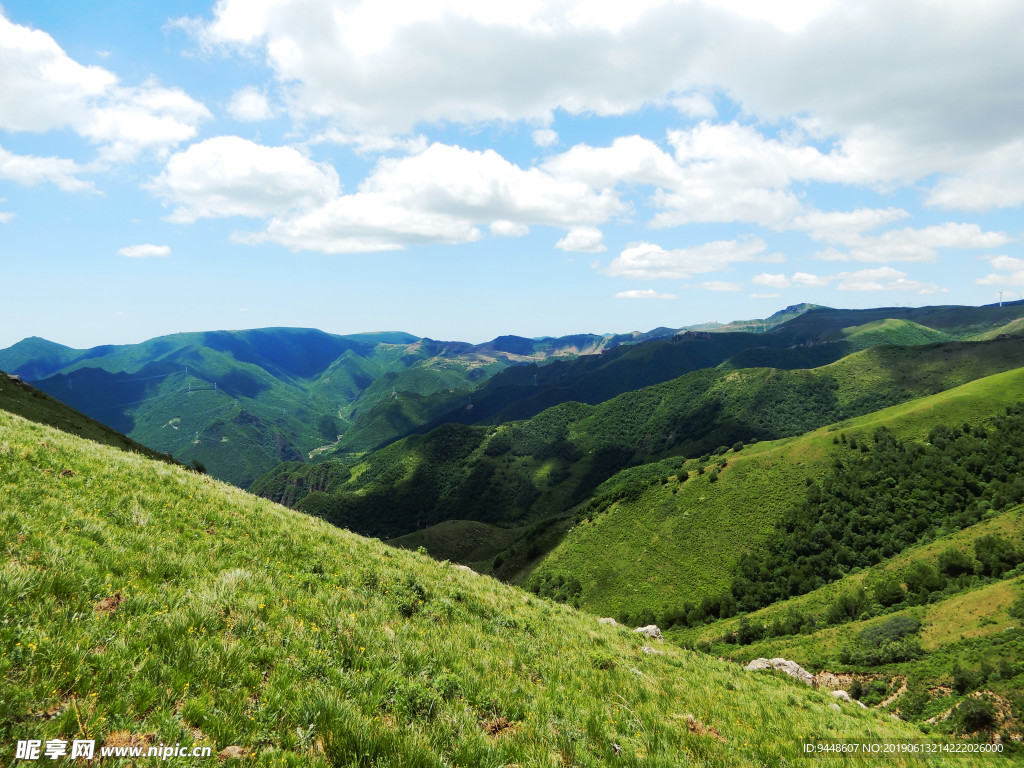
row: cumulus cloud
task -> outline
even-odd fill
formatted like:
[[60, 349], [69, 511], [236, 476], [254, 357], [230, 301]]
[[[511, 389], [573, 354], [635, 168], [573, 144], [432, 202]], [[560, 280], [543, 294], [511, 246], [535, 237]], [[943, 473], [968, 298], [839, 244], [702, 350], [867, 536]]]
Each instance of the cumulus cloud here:
[[228, 113], [237, 120], [245, 122], [258, 122], [266, 120], [272, 117], [273, 113], [266, 95], [254, 86], [248, 86], [237, 91], [233, 94], [228, 106]]
[[491, 223], [489, 228], [492, 234], [497, 236], [516, 237], [521, 237], [529, 234], [530, 229], [527, 225], [506, 220], [499, 220]]
[[980, 285], [995, 286], [999, 287], [1010, 286], [1019, 287], [1024, 285], [1024, 259], [1002, 255], [989, 258], [990, 266], [996, 271], [974, 281]]
[[924, 295], [944, 292], [948, 289], [941, 288], [935, 283], [925, 282], [909, 279], [906, 273], [891, 267], [881, 267], [873, 269], [867, 269], [850, 272], [842, 272], [835, 276], [837, 290], [850, 291], [910, 291]]
[[556, 242], [555, 247], [563, 251], [576, 252], [602, 252], [606, 250], [603, 240], [603, 233], [596, 227], [572, 227], [565, 237]]
[[691, 248], [666, 250], [658, 245], [644, 242], [627, 247], [603, 270], [606, 275], [637, 279], [687, 279], [693, 276], [727, 269], [734, 263], [751, 261], [765, 250], [766, 244], [756, 237], [743, 240], [718, 241]]
[[978, 224], [946, 222], [942, 224], [918, 229], [910, 228], [891, 230], [872, 236], [849, 234], [844, 241], [849, 250], [842, 251], [833, 249], [818, 254], [824, 260], [875, 262], [906, 261], [931, 262], [937, 260], [939, 249], [984, 249], [1002, 246], [1013, 240], [1003, 232], [983, 231]]
[[315, 163], [292, 147], [268, 147], [234, 136], [224, 136], [199, 142], [172, 156], [161, 174], [150, 183], [149, 188], [166, 201], [176, 206], [168, 219], [177, 222], [192, 222], [198, 219], [234, 216], [263, 217], [284, 213], [291, 208], [326, 203], [338, 194], [340, 185], [336, 171], [329, 165]]
[[24, 186], [31, 186], [44, 182], [51, 183], [65, 191], [71, 192], [94, 191], [94, 185], [90, 182], [84, 181], [77, 177], [86, 170], [70, 159], [55, 157], [43, 157], [27, 155], [16, 155], [0, 147], [0, 178], [7, 179]]
[[244, 242], [277, 242], [291, 249], [339, 253], [401, 249], [411, 244], [472, 242], [481, 238], [480, 226], [487, 226], [495, 236], [523, 236], [535, 225], [565, 227], [569, 233], [557, 244], [562, 250], [603, 251], [600, 232], [595, 225], [627, 210], [612, 190], [595, 190], [584, 182], [557, 178], [538, 168], [520, 168], [492, 150], [478, 151], [434, 143], [415, 155], [381, 158], [352, 194], [341, 194], [337, 173], [331, 166], [315, 162], [291, 147], [266, 147], [239, 137], [227, 136], [200, 142], [171, 157], [162, 173], [148, 187], [173, 206], [170, 220], [186, 222], [201, 218], [243, 216], [268, 219], [265, 231], [237, 235]]
[[170, 256], [171, 252], [171, 247], [164, 245], [164, 246], [149, 244], [138, 244], [140, 245], [127, 246], [118, 250], [118, 254], [130, 258], [161, 258]]
[[16, 214], [12, 212], [0, 212], [0, 224], [4, 224], [8, 223], [15, 218]]
[[615, 298], [633, 299], [652, 300], [668, 300], [677, 299], [678, 295], [667, 293], [660, 293], [652, 289], [634, 289], [615, 293]]
[[548, 147], [557, 143], [559, 139], [558, 133], [551, 129], [539, 129], [532, 132], [531, 137], [535, 145], [542, 147]]
[[813, 115], [825, 134], [854, 138], [887, 177], [957, 164], [958, 152], [999, 145], [1017, 137], [1024, 105], [1020, 97], [1016, 31], [1024, 24], [1024, 7], [1012, 0], [988, 0], [982, 12], [969, 5], [912, 0], [899, 3], [865, 0], [854, 7], [841, 3], [676, 2], [655, 0], [625, 4], [587, 2], [464, 3], [459, 0], [412, 4], [395, 0], [221, 0], [210, 18], [192, 24], [204, 45], [241, 47], [261, 54], [301, 111], [360, 128], [383, 127], [400, 134], [419, 122], [548, 121], [558, 109], [570, 114], [616, 115], [634, 111], [643, 105], [679, 102], [692, 113], [710, 108], [692, 95], [716, 91], [729, 94], [749, 113], [773, 121], [795, 115]]
[[987, 153], [962, 174], [949, 176], [940, 180], [925, 198], [926, 205], [952, 209], [979, 211], [1016, 206], [1024, 203], [1024, 140], [1016, 140]]
[[830, 212], [812, 211], [796, 216], [789, 226], [794, 229], [807, 231], [812, 238], [826, 242], [844, 244], [855, 244], [862, 233], [906, 218], [911, 215], [905, 210], [900, 208], [872, 209], [861, 208], [851, 211], [834, 211]]
[[196, 135], [199, 123], [211, 116], [207, 108], [179, 89], [162, 87], [152, 79], [137, 87], [122, 86], [114, 74], [99, 66], [84, 66], [70, 58], [49, 34], [13, 23], [0, 13], [0, 48], [3, 52], [4, 66], [0, 76], [0, 130], [40, 132], [67, 128], [100, 147], [103, 159], [107, 161], [129, 160], [145, 149], [161, 152]]

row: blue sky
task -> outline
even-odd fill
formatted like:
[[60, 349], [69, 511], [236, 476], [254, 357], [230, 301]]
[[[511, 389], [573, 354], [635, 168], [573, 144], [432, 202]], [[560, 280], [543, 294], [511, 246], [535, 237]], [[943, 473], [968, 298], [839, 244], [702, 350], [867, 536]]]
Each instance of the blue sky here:
[[176, 331], [287, 325], [345, 333], [387, 329], [478, 342], [508, 332], [527, 336], [615, 332], [760, 317], [803, 300], [841, 307], [975, 303], [1022, 298], [1024, 174], [1023, 6], [1017, 0], [865, 2], [723, 0], [481, 3], [468, 0], [225, 0], [210, 2], [72, 4], [21, 0], [0, 4], [0, 349], [33, 334], [76, 347], [133, 342]]

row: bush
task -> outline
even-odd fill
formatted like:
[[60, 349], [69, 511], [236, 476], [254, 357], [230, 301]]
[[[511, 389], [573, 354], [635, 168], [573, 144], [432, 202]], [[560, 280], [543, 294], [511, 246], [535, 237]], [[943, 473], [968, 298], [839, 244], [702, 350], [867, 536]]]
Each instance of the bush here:
[[954, 719], [963, 733], [972, 733], [992, 727], [995, 723], [995, 712], [990, 702], [980, 699], [970, 698], [958, 704], [954, 711]]
[[953, 548], [948, 548], [939, 555], [938, 564], [939, 570], [944, 574], [950, 577], [954, 577], [974, 572], [975, 562], [968, 554]]

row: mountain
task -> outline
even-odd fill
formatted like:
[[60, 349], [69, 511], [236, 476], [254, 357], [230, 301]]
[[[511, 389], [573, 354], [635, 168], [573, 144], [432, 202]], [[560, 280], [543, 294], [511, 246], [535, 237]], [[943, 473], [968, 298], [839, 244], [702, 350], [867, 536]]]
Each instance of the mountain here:
[[603, 353], [504, 370], [477, 386], [471, 401], [449, 410], [436, 406], [437, 415], [416, 431], [425, 432], [444, 423], [493, 424], [529, 418], [552, 406], [571, 401], [596, 404], [623, 393], [680, 377], [687, 373], [711, 367], [734, 368], [770, 367], [791, 370], [822, 366], [869, 347], [887, 345], [921, 345], [945, 341], [990, 339], [1014, 331], [1016, 319], [1024, 318], [1024, 301], [979, 307], [946, 306], [915, 308], [894, 307], [863, 310], [844, 310], [805, 304], [791, 306], [764, 320], [736, 321], [727, 325], [684, 328], [672, 338], [619, 347]]
[[[283, 464], [252, 483], [252, 491], [362, 533], [393, 538], [455, 518], [504, 526], [524, 526], [562, 514], [590, 499], [600, 485], [627, 467], [662, 461], [650, 471], [670, 475], [684, 461], [724, 454], [733, 446], [795, 435], [1018, 367], [1024, 353], [1024, 338], [1012, 337], [985, 342], [961, 342], [915, 347], [873, 347], [817, 369], [785, 371], [767, 368], [733, 370], [726, 368], [698, 370], [668, 382], [629, 392], [593, 406], [572, 401], [550, 408], [529, 419], [495, 426], [444, 424], [425, 434], [410, 436], [376, 451], [351, 467], [333, 461], [321, 465]], [[511, 577], [510, 567], [523, 559], [508, 559], [501, 576]]]
[[[922, 738], [919, 729], [770, 674], [746, 672], [738, 665], [652, 640], [481, 576], [352, 535], [204, 476], [93, 443], [0, 411], [0, 486], [4, 487], [3, 577], [0, 581], [0, 740], [12, 750], [19, 740], [86, 739], [107, 750], [176, 746], [262, 766], [401, 765], [440, 768], [453, 765], [618, 765], [672, 768], [679, 765], [740, 766], [797, 762], [806, 743], [849, 741], [907, 743]], [[989, 758], [936, 755], [929, 765], [990, 765]], [[829, 753], [815, 760], [825, 767], [846, 763]], [[864, 765], [891, 764], [891, 758], [865, 757]], [[111, 764], [139, 764], [128, 757]]]
[[504, 336], [484, 344], [436, 341], [399, 332], [338, 336], [311, 329], [274, 328], [266, 329], [175, 334], [136, 344], [75, 350], [34, 337], [0, 352], [0, 367], [33, 381], [35, 386], [88, 415], [158, 451], [169, 453], [186, 462], [199, 462], [216, 476], [243, 486], [283, 460], [304, 460], [329, 449], [343, 455], [358, 454], [414, 429], [434, 414], [424, 402], [447, 409], [464, 402], [475, 386], [498, 370], [530, 361], [592, 353], [633, 340], [633, 335], [604, 336], [586, 335], [538, 339]]
[[134, 452], [168, 463], [177, 463], [168, 455], [159, 453], [78, 412], [23, 381], [16, 375], [0, 371], [0, 410], [15, 414], [30, 421], [48, 425], [62, 431], [123, 450]]

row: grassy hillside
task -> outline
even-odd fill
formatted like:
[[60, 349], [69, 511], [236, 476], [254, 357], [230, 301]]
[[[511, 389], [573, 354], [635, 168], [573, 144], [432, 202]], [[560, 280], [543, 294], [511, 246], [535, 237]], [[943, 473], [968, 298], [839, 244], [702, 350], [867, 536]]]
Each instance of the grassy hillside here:
[[158, 453], [142, 445], [98, 422], [80, 413], [20, 380], [0, 371], [0, 409], [20, 416], [30, 421], [49, 425], [65, 432], [120, 449], [135, 452], [160, 460], [174, 462], [169, 456]]
[[[673, 640], [745, 663], [753, 658], [784, 656], [814, 671], [826, 670], [845, 677], [846, 688], [853, 679], [868, 701], [921, 723], [938, 717], [940, 728], [956, 728], [957, 707], [968, 706], [972, 700], [993, 703], [993, 728], [1019, 741], [1024, 733], [1024, 665], [1020, 664], [1024, 647], [1024, 575], [1024, 567], [1012, 568], [999, 576], [985, 575], [975, 557], [982, 545], [996, 538], [1024, 551], [1024, 508], [1018, 506], [957, 532], [911, 548], [881, 564], [858, 571], [813, 592], [773, 604], [763, 610], [697, 627], [675, 629], [668, 634]], [[862, 653], [864, 635], [899, 620], [906, 621], [915, 642], [897, 653], [883, 652], [874, 659]]]
[[[393, 538], [451, 519], [468, 519], [505, 526], [518, 526], [563, 513], [589, 498], [596, 488], [623, 468], [668, 457], [700, 457], [742, 443], [794, 435], [1018, 366], [1024, 354], [1024, 338], [1010, 338], [985, 342], [903, 347], [875, 347], [818, 369], [796, 371], [707, 369], [690, 373], [675, 380], [622, 395], [595, 406], [569, 402], [549, 409], [528, 420], [491, 427], [450, 424], [398, 441], [370, 455], [342, 479], [339, 470], [329, 488], [312, 480], [325, 470], [291, 464], [278, 467], [250, 486], [255, 493], [296, 507], [362, 533]], [[664, 514], [673, 517], [671, 498]]]
[[[108, 746], [210, 745], [214, 752], [239, 747], [250, 764], [270, 766], [595, 766], [609, 764], [656, 767], [776, 765], [797, 760], [804, 742], [846, 740], [907, 742], [921, 732], [882, 714], [836, 704], [825, 693], [686, 650], [659, 645], [660, 654], [643, 653], [640, 636], [598, 623], [594, 618], [435, 561], [368, 541], [204, 477], [91, 443], [0, 411], [0, 492], [2, 498], [0, 605], [0, 740], [6, 753], [19, 739], [88, 738]], [[981, 765], [981, 761], [958, 759], [885, 758], [885, 765]], [[106, 762], [156, 765], [155, 759]]]
[[[839, 428], [849, 435], [868, 435], [882, 424], [899, 437], [921, 439], [937, 424], [978, 424], [1002, 410], [1004, 404], [1024, 399], [1024, 368], [978, 380], [957, 388], [823, 428], [796, 438], [753, 445], [703, 461], [691, 461], [675, 472], [658, 471], [634, 484], [609, 481], [609, 487], [622, 486], [630, 492], [595, 493], [595, 504], [582, 509], [590, 518], [579, 523], [536, 569], [536, 577], [570, 574], [581, 582], [579, 603], [589, 610], [612, 615], [646, 609], [658, 616], [682, 601], [697, 601], [727, 589], [741, 553], [757, 547], [774, 528], [781, 515], [804, 494], [809, 479], [820, 482], [830, 467], [836, 447], [833, 441]], [[698, 475], [701, 466], [709, 470]]]

